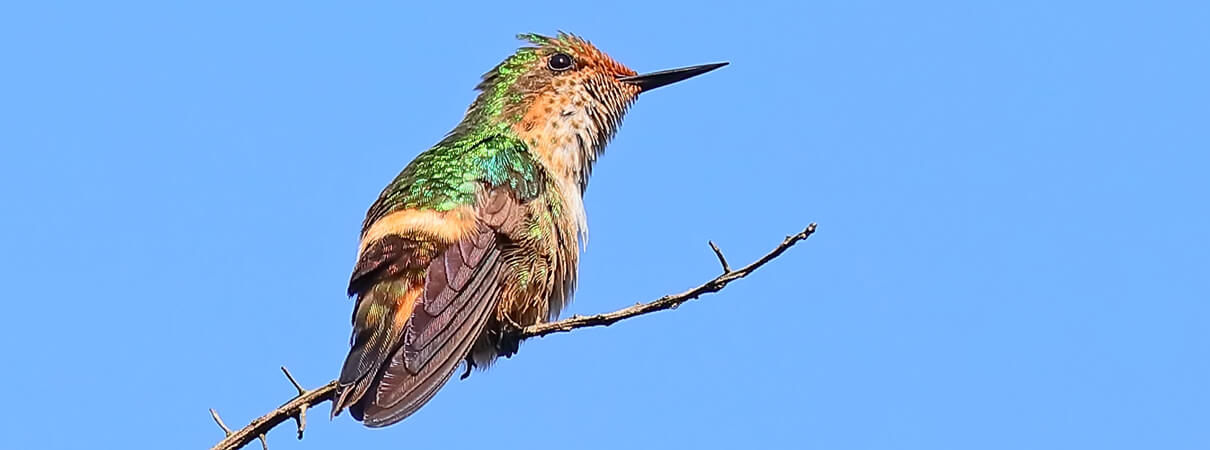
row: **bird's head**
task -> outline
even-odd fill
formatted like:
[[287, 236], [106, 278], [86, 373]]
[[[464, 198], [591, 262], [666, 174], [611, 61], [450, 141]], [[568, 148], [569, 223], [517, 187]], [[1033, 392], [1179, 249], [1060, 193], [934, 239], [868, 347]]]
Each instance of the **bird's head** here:
[[627, 109], [641, 93], [717, 69], [728, 63], [706, 64], [656, 72], [641, 75], [615, 60], [582, 38], [565, 33], [552, 37], [525, 33], [517, 37], [532, 44], [521, 48], [485, 75], [477, 88], [481, 93], [469, 109], [466, 125], [483, 125], [487, 122], [515, 133], [533, 150], [551, 162], [552, 169], [566, 169], [582, 189], [593, 162], [616, 131]]

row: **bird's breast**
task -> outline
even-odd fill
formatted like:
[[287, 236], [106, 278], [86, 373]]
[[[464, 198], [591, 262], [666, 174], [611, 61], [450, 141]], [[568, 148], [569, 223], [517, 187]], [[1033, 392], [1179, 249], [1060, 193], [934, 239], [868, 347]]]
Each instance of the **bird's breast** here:
[[586, 239], [588, 230], [586, 213], [581, 197], [596, 157], [595, 147], [600, 139], [596, 123], [589, 118], [586, 109], [587, 101], [558, 101], [554, 96], [537, 100], [526, 116], [513, 129], [541, 163], [558, 188], [555, 196], [563, 212], [571, 218], [574, 229], [581, 239]]

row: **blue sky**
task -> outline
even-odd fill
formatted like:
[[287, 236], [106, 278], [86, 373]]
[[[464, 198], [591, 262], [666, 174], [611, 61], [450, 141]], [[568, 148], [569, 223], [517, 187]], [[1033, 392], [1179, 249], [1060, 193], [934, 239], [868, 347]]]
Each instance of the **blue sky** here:
[[498, 3], [479, 7], [218, 2], [195, 5], [26, 2], [0, 8], [0, 201], [0, 286], [7, 314], [0, 315], [0, 383], [8, 387], [0, 448], [203, 448], [222, 437], [206, 411], [216, 407], [233, 426], [265, 412], [292, 395], [277, 367], [285, 364], [309, 387], [334, 379], [347, 348], [351, 302], [343, 296], [364, 211], [386, 182], [460, 120], [479, 76], [517, 47], [516, 32], [574, 31], [640, 72], [727, 59], [731, 66], [641, 98], [596, 170], [586, 198], [592, 232], [571, 314], [608, 311], [696, 285], [719, 270], [706, 240], [718, 242], [735, 265], [750, 260], [814, 220], [819, 233], [747, 280], [675, 311], [524, 343], [519, 355], [465, 381], [453, 381], [421, 412], [395, 427], [368, 431], [345, 416], [329, 422], [317, 410], [302, 442], [286, 426], [269, 435], [271, 448], [582, 448], [1109, 449], [1210, 447], [1210, 208], [1210, 81], [1210, 4], [1203, 2], [880, 2], [847, 0], [719, 5], [630, 2]]

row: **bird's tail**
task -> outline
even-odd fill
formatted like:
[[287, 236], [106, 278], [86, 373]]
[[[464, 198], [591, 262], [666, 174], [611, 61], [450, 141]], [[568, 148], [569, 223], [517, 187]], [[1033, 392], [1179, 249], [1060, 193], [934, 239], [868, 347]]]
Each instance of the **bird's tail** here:
[[[352, 320], [353, 324], [352, 347], [343, 365], [333, 403], [332, 416], [337, 415], [342, 409], [356, 405], [376, 383], [384, 363], [400, 344], [400, 340], [423, 286], [421, 281], [404, 277], [399, 279], [383, 281], [358, 294], [357, 303]], [[353, 407], [350, 412], [361, 421], [360, 408]]]

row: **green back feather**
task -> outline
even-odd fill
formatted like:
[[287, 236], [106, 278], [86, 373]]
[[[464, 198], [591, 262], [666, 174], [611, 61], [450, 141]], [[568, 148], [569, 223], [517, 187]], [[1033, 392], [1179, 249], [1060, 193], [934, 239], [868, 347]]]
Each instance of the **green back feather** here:
[[477, 87], [481, 92], [469, 109], [463, 121], [435, 146], [419, 155], [388, 185], [368, 212], [363, 227], [367, 227], [379, 218], [399, 209], [426, 209], [446, 211], [475, 202], [476, 193], [482, 182], [494, 187], [509, 187], [522, 201], [534, 198], [544, 191], [547, 181], [540, 164], [522, 141], [512, 130], [512, 125], [519, 122], [536, 92], [535, 86], [548, 81], [544, 70], [532, 70], [541, 64], [534, 64], [545, 54], [562, 48], [570, 43], [571, 36], [561, 33], [556, 38], [533, 34], [522, 34], [517, 37], [534, 45], [521, 48], [485, 75]]

